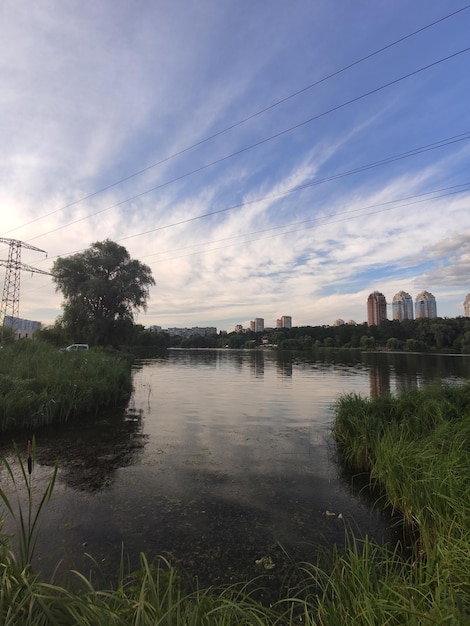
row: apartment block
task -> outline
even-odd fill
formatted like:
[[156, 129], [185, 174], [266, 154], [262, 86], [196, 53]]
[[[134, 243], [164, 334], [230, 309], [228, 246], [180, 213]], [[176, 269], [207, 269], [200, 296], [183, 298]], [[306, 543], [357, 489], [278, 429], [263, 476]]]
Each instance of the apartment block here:
[[413, 300], [410, 294], [404, 291], [400, 291], [393, 297], [392, 306], [392, 313], [393, 319], [401, 321], [406, 320], [412, 320], [414, 316], [413, 313]]
[[367, 302], [367, 312], [368, 326], [379, 325], [387, 319], [387, 315], [386, 306], [387, 305], [385, 296], [381, 292], [375, 291], [369, 295]]
[[281, 316], [281, 318], [276, 320], [276, 328], [286, 328], [291, 329], [292, 327], [292, 317], [290, 316]]
[[437, 311], [436, 300], [433, 294], [427, 291], [422, 291], [416, 296], [415, 301], [415, 315], [416, 319], [423, 318], [433, 318], [437, 317]]
[[9, 327], [13, 329], [14, 333], [16, 339], [25, 338], [32, 338], [35, 332], [41, 328], [42, 326], [41, 322], [35, 321], [19, 318], [14, 318], [9, 315], [5, 315], [4, 320], [4, 325]]
[[255, 320], [251, 321], [250, 324], [250, 330], [254, 331], [255, 332], [264, 332], [265, 328], [264, 325], [264, 318], [255, 318]]

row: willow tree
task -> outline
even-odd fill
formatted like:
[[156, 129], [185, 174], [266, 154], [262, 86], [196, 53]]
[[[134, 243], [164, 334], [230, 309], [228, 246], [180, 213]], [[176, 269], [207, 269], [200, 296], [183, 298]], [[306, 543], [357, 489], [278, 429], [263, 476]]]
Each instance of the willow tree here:
[[127, 249], [108, 239], [101, 242], [96, 242], [83, 252], [57, 259], [54, 263], [52, 273], [57, 291], [61, 291], [64, 297], [62, 323], [71, 339], [78, 342], [86, 342], [96, 345], [116, 344], [122, 342], [126, 333], [133, 327], [135, 315], [139, 309], [145, 310], [149, 296], [149, 289], [155, 282], [149, 267], [141, 262], [131, 259]]

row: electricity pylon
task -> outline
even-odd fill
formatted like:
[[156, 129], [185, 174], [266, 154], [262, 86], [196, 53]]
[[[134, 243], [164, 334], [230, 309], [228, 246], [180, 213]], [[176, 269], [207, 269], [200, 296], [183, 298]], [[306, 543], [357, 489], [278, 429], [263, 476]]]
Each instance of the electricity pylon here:
[[0, 266], [6, 267], [5, 277], [0, 315], [0, 341], [3, 341], [5, 319], [9, 311], [11, 312], [12, 326], [14, 333], [18, 330], [19, 324], [20, 275], [21, 271], [24, 270], [36, 273], [50, 275], [50, 273], [30, 266], [21, 262], [21, 251], [22, 247], [45, 253], [45, 251], [26, 243], [12, 239], [0, 238], [0, 242], [8, 244], [9, 248], [8, 260], [4, 260], [0, 259]]

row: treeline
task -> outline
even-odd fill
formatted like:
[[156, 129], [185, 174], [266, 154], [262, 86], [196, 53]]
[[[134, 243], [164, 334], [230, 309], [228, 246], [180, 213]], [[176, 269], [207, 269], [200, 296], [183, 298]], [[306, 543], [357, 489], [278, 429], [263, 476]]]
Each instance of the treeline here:
[[[377, 326], [369, 326], [365, 323], [357, 325], [346, 324], [339, 326], [301, 326], [290, 329], [275, 329], [258, 332], [249, 331], [213, 334], [208, 336], [196, 335], [189, 337], [171, 336], [165, 331], [148, 331], [141, 325], [127, 325], [124, 332], [120, 335], [120, 346], [136, 346], [160, 349], [175, 348], [221, 348], [242, 349], [255, 348], [265, 344], [274, 345], [283, 350], [312, 350], [316, 348], [356, 348], [368, 350], [380, 349], [416, 352], [443, 351], [454, 353], [470, 354], [470, 318], [464, 317], [455, 318], [424, 318], [404, 321], [388, 320]], [[74, 337], [69, 337], [58, 324], [37, 332], [36, 337], [62, 347], [74, 341]]]
[[226, 348], [237, 349], [255, 348], [264, 344], [275, 345], [282, 350], [312, 350], [318, 347], [398, 350], [414, 352], [441, 351], [456, 353], [470, 354], [470, 318], [460, 317], [456, 318], [424, 318], [400, 322], [395, 320], [387, 320], [379, 326], [355, 325], [346, 324], [339, 326], [305, 326], [288, 329], [275, 329], [256, 333], [252, 331], [225, 333], [207, 336], [194, 335], [188, 338], [170, 336], [163, 331], [152, 332], [141, 329], [135, 337], [135, 344], [161, 347], [200, 348]]
[[275, 344], [281, 349], [302, 350], [307, 350], [318, 347], [333, 347], [371, 349], [381, 349], [411, 351], [443, 351], [470, 354], [470, 318], [459, 317], [457, 318], [422, 318], [400, 322], [396, 320], [387, 320], [378, 326], [356, 325], [345, 324], [340, 326], [300, 327], [289, 329], [277, 329], [270, 334], [270, 341]]

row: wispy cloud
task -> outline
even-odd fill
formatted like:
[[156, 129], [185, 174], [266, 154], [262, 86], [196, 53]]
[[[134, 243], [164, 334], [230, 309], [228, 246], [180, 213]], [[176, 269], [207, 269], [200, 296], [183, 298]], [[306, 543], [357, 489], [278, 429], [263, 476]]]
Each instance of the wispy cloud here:
[[[307, 90], [302, 88], [452, 11], [435, 0], [413, 9], [403, 0], [388, 7], [318, 7], [301, 2], [291, 7], [280, 1], [250, 6], [249, 16], [239, 4], [203, 2], [183, 8], [170, 2], [86, 6], [46, 0], [27, 8], [9, 3], [2, 6], [0, 72], [1, 79], [0, 176], [1, 236], [23, 240], [49, 252], [47, 256], [23, 249], [23, 262], [48, 271], [57, 255], [71, 254], [107, 237], [123, 243], [132, 255], [151, 266], [157, 282], [141, 323], [166, 326], [211, 324], [224, 329], [260, 316], [271, 326], [280, 315], [292, 315], [294, 324], [331, 324], [336, 318], [364, 320], [367, 294], [378, 288], [390, 299], [397, 290], [434, 291], [440, 315], [461, 315], [469, 274], [470, 193], [417, 195], [469, 182], [470, 140], [380, 165], [381, 160], [470, 130], [468, 54], [343, 107], [336, 107], [468, 45], [469, 10]], [[50, 323], [60, 312], [61, 296], [47, 276], [21, 274], [21, 316]], [[378, 166], [345, 175], [367, 164]]]

